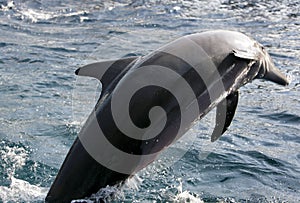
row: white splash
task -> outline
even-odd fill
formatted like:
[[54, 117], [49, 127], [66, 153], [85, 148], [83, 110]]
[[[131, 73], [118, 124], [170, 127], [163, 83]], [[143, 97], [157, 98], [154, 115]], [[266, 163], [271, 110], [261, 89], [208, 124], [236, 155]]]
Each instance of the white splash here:
[[180, 203], [184, 203], [188, 202], [193, 203], [204, 203], [204, 201], [200, 199], [200, 198], [193, 195], [188, 191], [184, 191], [182, 192], [175, 196], [177, 197], [174, 198], [174, 202]]
[[13, 147], [5, 146], [3, 150], [0, 151], [0, 155], [2, 159], [7, 166], [9, 166], [9, 168], [7, 168], [9, 178], [11, 178], [15, 173], [16, 169], [20, 168], [25, 165], [26, 160], [28, 155], [25, 149], [21, 147], [17, 147], [15, 146]]
[[[54, 18], [63, 17], [68, 17], [84, 15], [87, 12], [85, 11], [80, 11], [68, 13], [61, 13], [45, 11], [41, 10], [31, 9], [26, 9], [28, 10], [22, 9], [24, 10], [20, 10], [22, 20], [26, 18], [29, 19], [34, 23], [35, 23], [42, 20], [49, 20]], [[83, 18], [85, 19], [80, 19], [82, 23], [85, 20], [89, 19], [87, 18]]]
[[16, 170], [24, 166], [28, 157], [26, 150], [22, 147], [18, 147], [16, 146], [12, 147], [6, 146], [0, 152], [1, 159], [3, 160], [5, 165], [7, 174], [10, 181], [10, 186], [0, 186], [0, 199], [3, 203], [10, 202], [30, 202], [38, 200], [44, 199], [48, 190], [48, 188], [39, 187], [39, 186], [32, 185], [28, 182], [14, 177]]
[[127, 179], [125, 182], [124, 187], [123, 185], [122, 190], [130, 189], [138, 191], [141, 184], [142, 184], [143, 180], [137, 173], [136, 175], [132, 176], [132, 177]]
[[188, 202], [193, 203], [204, 203], [204, 201], [200, 199], [200, 197], [198, 195], [194, 194], [192, 194], [188, 191], [183, 191], [182, 181], [179, 177], [178, 182], [179, 180], [179, 186], [177, 187], [178, 193], [179, 194], [175, 195], [175, 198], [174, 196], [173, 202], [180, 203], [184, 203]]
[[8, 187], [4, 186], [0, 186], [0, 199], [1, 199], [3, 203], [12, 202], [29, 202], [36, 201], [44, 199], [48, 190], [48, 188], [39, 187], [39, 186], [32, 185], [26, 181], [11, 177], [11, 183]]
[[[101, 188], [97, 193], [93, 194], [89, 197], [84, 199], [80, 199], [72, 200], [71, 203], [78, 203], [85, 202], [89, 203], [96, 202], [102, 202], [107, 203], [112, 201], [112, 198], [116, 197], [116, 193], [118, 196], [120, 192], [121, 193], [117, 186], [106, 186], [105, 188]], [[123, 196], [123, 193], [122, 194]]]
[[112, 186], [106, 186], [105, 188], [101, 188], [98, 192], [85, 199], [82, 199], [72, 200], [71, 203], [76, 203], [85, 202], [89, 203], [96, 202], [102, 202], [107, 203], [113, 201], [111, 200], [121, 201], [125, 198], [125, 194], [127, 190], [133, 190], [138, 191], [139, 187], [143, 180], [137, 175], [132, 176], [132, 177], [127, 179], [124, 183], [123, 185], [122, 183]]
[[7, 11], [13, 9], [15, 7], [15, 3], [13, 1], [9, 1], [8, 0], [7, 5], [0, 5], [0, 10], [5, 11]]

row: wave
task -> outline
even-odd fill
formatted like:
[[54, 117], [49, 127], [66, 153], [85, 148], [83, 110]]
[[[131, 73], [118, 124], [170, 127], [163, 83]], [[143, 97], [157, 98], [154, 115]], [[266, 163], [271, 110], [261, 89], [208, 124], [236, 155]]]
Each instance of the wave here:
[[0, 200], [5, 203], [10, 202], [37, 202], [44, 198], [48, 189], [48, 188], [43, 187], [36, 185], [31, 184], [24, 180], [14, 177], [17, 176], [16, 172], [26, 164], [26, 160], [28, 160], [28, 153], [24, 147], [20, 146], [5, 146], [0, 150], [1, 162], [5, 162], [0, 165], [3, 167], [7, 167], [6, 172], [7, 172], [6, 176], [6, 180], [7, 184], [0, 186]]
[[40, 200], [44, 199], [49, 188], [33, 185], [26, 181], [12, 177], [11, 178], [11, 184], [8, 186], [0, 186], [0, 200], [4, 201], [3, 202], [3, 203], [14, 202], [43, 202]]

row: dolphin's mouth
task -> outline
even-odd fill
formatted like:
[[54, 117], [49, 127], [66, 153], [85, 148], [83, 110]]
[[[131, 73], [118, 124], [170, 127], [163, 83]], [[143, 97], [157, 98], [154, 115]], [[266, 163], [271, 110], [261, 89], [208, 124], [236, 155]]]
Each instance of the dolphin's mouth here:
[[288, 78], [276, 67], [271, 58], [269, 54], [263, 48], [262, 50], [262, 54], [263, 58], [260, 62], [260, 70], [256, 78], [265, 79], [265, 80], [273, 82], [277, 84], [285, 86], [289, 85], [290, 82]]
[[290, 82], [286, 76], [282, 73], [281, 73], [279, 69], [278, 70], [275, 66], [271, 66], [269, 70], [268, 69], [263, 77], [265, 79], [284, 86], [287, 86]]

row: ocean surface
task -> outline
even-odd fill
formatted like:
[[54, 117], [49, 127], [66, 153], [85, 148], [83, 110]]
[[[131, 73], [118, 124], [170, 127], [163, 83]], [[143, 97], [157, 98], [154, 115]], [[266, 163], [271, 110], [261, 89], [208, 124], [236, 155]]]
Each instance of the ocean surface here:
[[[127, 0], [105, 1], [85, 0], [81, 1], [59, 0], [6, 1], [0, 0], [0, 198], [0, 202], [43, 202], [46, 195], [70, 147], [100, 94], [101, 85], [91, 78], [76, 77], [74, 71], [79, 67], [95, 61], [118, 58], [128, 54], [143, 55], [183, 35], [215, 29], [228, 29], [242, 32], [253, 37], [267, 48], [278, 68], [290, 78], [291, 84], [285, 87], [261, 80], [256, 80], [240, 89], [240, 99], [237, 111], [229, 130], [215, 143], [209, 141], [213, 126], [214, 118], [213, 112], [196, 124], [186, 135], [195, 137], [185, 155], [175, 163], [165, 167], [163, 161], [159, 160], [155, 163], [139, 173], [120, 190], [112, 187], [102, 191], [90, 198], [92, 202], [112, 190], [118, 190], [114, 202], [274, 202], [300, 202], [300, 4], [299, 0], [251, 0], [247, 1], [235, 0], [165, 0], [141, 0], [133, 1]], [[178, 144], [167, 153], [175, 154], [186, 149]]]

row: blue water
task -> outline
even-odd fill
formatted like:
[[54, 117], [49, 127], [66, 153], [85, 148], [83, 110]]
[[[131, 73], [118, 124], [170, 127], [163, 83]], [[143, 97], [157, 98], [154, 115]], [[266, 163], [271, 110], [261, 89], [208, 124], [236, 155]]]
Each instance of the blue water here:
[[[288, 75], [292, 82], [287, 88], [263, 81], [255, 81], [242, 88], [237, 112], [231, 127], [221, 139], [214, 143], [209, 143], [209, 134], [213, 125], [213, 114], [195, 125], [188, 135], [196, 135], [196, 139], [186, 154], [176, 163], [165, 169], [160, 161], [142, 171], [118, 193], [115, 202], [241, 202], [300, 202], [300, 55], [300, 2], [296, 0], [275, 1], [257, 0], [243, 1], [237, 0], [175, 1], [171, 0], [163, 1], [155, 0], [81, 1], [37, 0], [33, 1], [17, 0], [13, 2], [0, 0], [0, 167], [0, 202], [42, 202], [80, 128], [91, 110], [100, 88], [98, 83], [88, 78], [77, 78], [73, 72], [80, 66], [103, 59], [119, 58], [129, 53], [145, 54], [172, 40], [187, 34], [215, 29], [227, 29], [240, 31], [252, 36], [267, 47], [278, 68]], [[169, 153], [175, 153], [183, 149], [174, 146]]]

